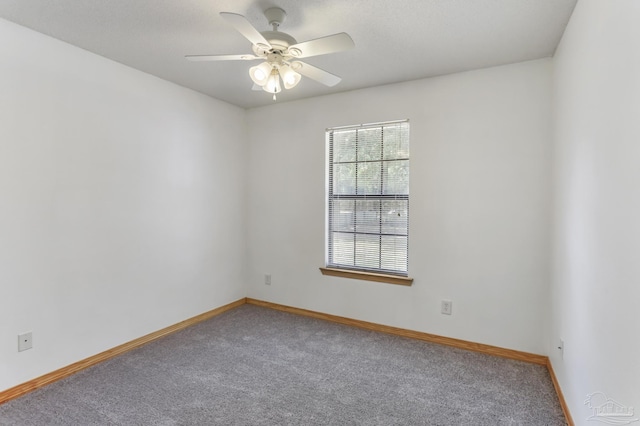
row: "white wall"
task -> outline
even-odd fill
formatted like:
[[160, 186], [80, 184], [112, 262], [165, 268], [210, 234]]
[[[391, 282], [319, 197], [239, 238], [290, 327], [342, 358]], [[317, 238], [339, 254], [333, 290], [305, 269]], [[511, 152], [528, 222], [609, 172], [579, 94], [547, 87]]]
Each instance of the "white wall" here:
[[[554, 60], [555, 126], [555, 231], [552, 291], [553, 311], [549, 345], [551, 359], [576, 424], [585, 424], [592, 411], [583, 404], [589, 393], [600, 392], [627, 406], [640, 407], [640, 352], [638, 302], [640, 298], [640, 193], [637, 186], [640, 180], [640, 4], [637, 0], [579, 0]], [[564, 359], [554, 347], [561, 337], [565, 342]]]
[[[244, 279], [244, 208], [246, 137], [243, 110], [174, 85], [7, 22], [0, 19], [0, 201], [0, 391], [40, 375], [245, 296]], [[34, 349], [17, 353], [17, 333], [33, 330]]]
[[[547, 59], [269, 106], [248, 111], [249, 151], [248, 249], [249, 255], [248, 296], [260, 299], [343, 316], [541, 354], [546, 353], [546, 319], [548, 315], [551, 117], [551, 59]], [[322, 276], [317, 268], [324, 265], [325, 153], [324, 131], [326, 127], [410, 118], [411, 122], [410, 274], [416, 281], [409, 287]], [[440, 299], [453, 299], [453, 316], [439, 314]], [[263, 273], [272, 273], [272, 286], [263, 285]]]

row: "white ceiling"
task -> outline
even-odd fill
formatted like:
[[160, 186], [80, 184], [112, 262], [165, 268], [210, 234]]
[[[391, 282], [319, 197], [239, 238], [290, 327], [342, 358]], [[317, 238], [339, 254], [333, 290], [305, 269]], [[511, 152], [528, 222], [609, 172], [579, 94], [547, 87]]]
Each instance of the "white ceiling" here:
[[342, 82], [331, 89], [305, 77], [298, 86], [277, 96], [279, 102], [505, 64], [552, 56], [577, 0], [242, 0], [0, 0], [1, 17], [132, 67], [239, 106], [249, 108], [273, 103], [270, 94], [253, 90], [247, 69], [258, 62], [188, 62], [183, 57], [190, 54], [222, 54], [251, 53], [250, 43], [218, 15], [222, 11], [242, 14], [260, 31], [271, 30], [262, 12], [273, 5], [283, 8], [289, 16], [279, 29], [290, 34], [300, 42], [340, 32], [348, 32], [356, 44], [354, 50], [304, 59], [309, 63], [342, 77]]

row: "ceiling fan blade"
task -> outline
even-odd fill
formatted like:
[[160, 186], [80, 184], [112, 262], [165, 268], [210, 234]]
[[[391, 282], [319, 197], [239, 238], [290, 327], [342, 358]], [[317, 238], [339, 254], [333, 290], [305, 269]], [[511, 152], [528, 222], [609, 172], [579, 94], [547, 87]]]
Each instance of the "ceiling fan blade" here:
[[355, 47], [355, 44], [349, 35], [344, 32], [304, 42], [298, 43], [289, 47], [289, 53], [296, 58], [302, 58], [344, 51]]
[[268, 49], [272, 48], [270, 44], [255, 27], [253, 27], [249, 21], [243, 16], [238, 14], [226, 12], [221, 12], [220, 15], [238, 31], [254, 45]]
[[188, 55], [184, 57], [190, 61], [217, 61], [240, 60], [251, 60], [260, 59], [260, 57], [255, 55], [247, 54], [240, 54], [236, 55]]
[[330, 87], [334, 86], [340, 82], [341, 78], [335, 75], [316, 67], [306, 63], [299, 61], [293, 61], [290, 66], [293, 70], [298, 73], [302, 75], [315, 80], [325, 85]]

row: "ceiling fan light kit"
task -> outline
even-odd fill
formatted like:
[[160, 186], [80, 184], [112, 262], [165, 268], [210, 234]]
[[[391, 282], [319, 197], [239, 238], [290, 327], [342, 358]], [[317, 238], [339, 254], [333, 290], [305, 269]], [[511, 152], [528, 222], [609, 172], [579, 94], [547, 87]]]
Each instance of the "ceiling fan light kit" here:
[[262, 64], [249, 68], [249, 75], [254, 84], [266, 92], [274, 94], [272, 99], [276, 100], [276, 94], [282, 90], [281, 79], [285, 89], [290, 89], [296, 86], [301, 80], [303, 75], [328, 86], [333, 86], [341, 81], [340, 77], [297, 59], [349, 50], [355, 46], [350, 36], [344, 32], [304, 42], [298, 43], [295, 38], [278, 30], [279, 26], [283, 23], [286, 17], [286, 13], [282, 8], [274, 7], [264, 11], [265, 16], [272, 27], [272, 31], [258, 32], [244, 16], [235, 13], [221, 12], [220, 16], [251, 42], [254, 55], [245, 54], [235, 55], [187, 55], [187, 59], [193, 61], [252, 60], [263, 60]]

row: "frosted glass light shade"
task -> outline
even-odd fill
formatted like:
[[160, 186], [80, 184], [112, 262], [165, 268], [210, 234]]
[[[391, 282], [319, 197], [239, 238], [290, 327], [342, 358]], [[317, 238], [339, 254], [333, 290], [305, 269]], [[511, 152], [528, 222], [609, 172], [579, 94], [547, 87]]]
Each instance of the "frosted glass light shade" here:
[[249, 73], [251, 78], [254, 83], [260, 86], [264, 86], [271, 75], [272, 69], [271, 65], [267, 62], [264, 62], [256, 66], [250, 68]]
[[294, 87], [299, 83], [301, 79], [301, 75], [291, 69], [291, 67], [285, 64], [280, 67], [280, 74], [282, 78], [284, 85], [285, 89], [290, 89]]
[[281, 92], [280, 77], [277, 68], [273, 68], [266, 82], [263, 86], [263, 90], [269, 93], [275, 94]]

